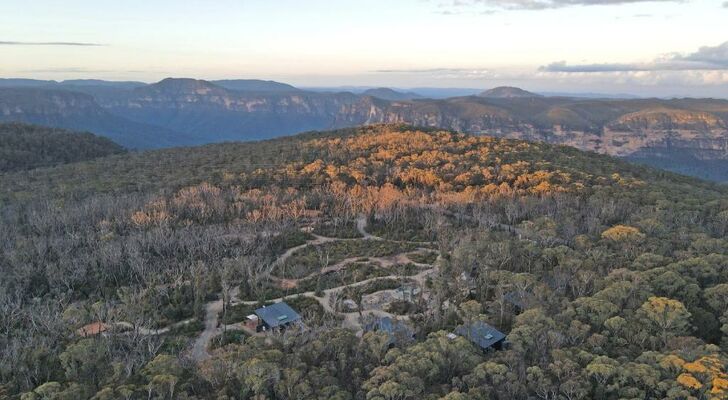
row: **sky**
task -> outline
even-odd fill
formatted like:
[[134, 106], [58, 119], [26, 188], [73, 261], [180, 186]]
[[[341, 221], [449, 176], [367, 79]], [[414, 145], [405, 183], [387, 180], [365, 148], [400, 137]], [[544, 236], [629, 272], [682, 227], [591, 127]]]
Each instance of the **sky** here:
[[488, 88], [507, 84], [538, 92], [566, 92], [623, 93], [654, 96], [728, 96], [728, 1], [721, 0], [309, 0], [2, 0], [0, 7], [0, 77], [62, 80], [88, 78], [153, 82], [169, 76], [214, 79], [253, 78], [279, 80], [302, 87], [367, 86]]

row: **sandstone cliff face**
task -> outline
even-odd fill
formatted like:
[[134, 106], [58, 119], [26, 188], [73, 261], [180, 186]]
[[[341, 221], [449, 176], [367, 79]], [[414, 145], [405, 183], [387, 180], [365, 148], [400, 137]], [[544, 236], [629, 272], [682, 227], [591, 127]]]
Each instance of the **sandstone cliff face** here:
[[703, 131], [717, 129], [726, 129], [726, 123], [714, 115], [707, 112], [661, 108], [655, 108], [627, 114], [610, 124], [613, 128], [630, 131], [637, 131], [646, 129], [669, 130], [694, 130]]
[[1, 89], [0, 94], [0, 117], [7, 120], [13, 120], [14, 117], [31, 116], [50, 120], [77, 115], [86, 115], [91, 114], [99, 116], [104, 114], [104, 110], [94, 101], [93, 97], [85, 94], [62, 91], [31, 89]]
[[171, 79], [137, 89], [122, 96], [101, 99], [101, 105], [111, 113], [136, 122], [153, 125], [157, 124], [195, 138], [191, 144], [238, 140], [263, 139], [310, 130], [329, 128], [342, 106], [358, 101], [358, 97], [350, 93], [317, 93], [300, 91], [284, 92], [249, 92], [229, 90], [204, 81]]
[[495, 132], [508, 132], [521, 128], [520, 124], [510, 116], [507, 112], [490, 107], [455, 102], [441, 101], [431, 101], [399, 102], [384, 103], [365, 98], [358, 102], [342, 106], [334, 122], [334, 126], [349, 126], [366, 124], [389, 123], [405, 123], [417, 126], [438, 127], [473, 133], [480, 133], [487, 130], [491, 130]]
[[127, 148], [145, 148], [170, 147], [187, 138], [163, 127], [147, 125], [128, 120], [111, 113], [99, 105], [91, 95], [76, 92], [29, 88], [18, 89], [10, 88], [1, 88], [0, 93], [0, 122], [22, 122], [44, 126], [91, 132], [107, 137]]
[[125, 95], [110, 99], [104, 99], [101, 104], [105, 108], [121, 113], [132, 112], [136, 110], [198, 110], [212, 112], [226, 112], [242, 114], [280, 114], [310, 116], [328, 116], [333, 118], [341, 105], [350, 103], [358, 99], [355, 95], [346, 93], [336, 94], [324, 94], [305, 92], [250, 93], [228, 90], [205, 81], [169, 79], [156, 84], [137, 89]]
[[691, 99], [662, 100], [658, 99], [620, 100], [577, 99], [533, 96], [472, 96], [444, 99], [391, 100], [348, 93], [319, 93], [285, 89], [269, 92], [231, 90], [209, 82], [189, 79], [168, 79], [155, 84], [96, 96], [64, 91], [37, 89], [0, 89], [0, 120], [20, 121], [92, 131], [112, 137], [120, 143], [129, 143], [126, 136], [137, 135], [133, 142], [149, 147], [190, 145], [231, 140], [263, 139], [310, 130], [318, 130], [378, 123], [399, 123], [456, 130], [469, 133], [545, 142], [623, 157], [681, 159], [728, 162], [728, 101], [708, 99], [701, 100]]
[[153, 124], [163, 120], [174, 130], [192, 133], [213, 129], [217, 133], [232, 140], [262, 132], [268, 133], [268, 137], [311, 129], [323, 129], [382, 123], [405, 123], [417, 126], [436, 127], [471, 133], [552, 143], [623, 157], [646, 152], [660, 154], [682, 149], [700, 159], [728, 159], [728, 126], [724, 115], [728, 115], [728, 102], [679, 100], [586, 100], [541, 97], [528, 93], [513, 96], [514, 88], [501, 88], [487, 96], [475, 96], [437, 100], [387, 100], [371, 96], [357, 96], [350, 93], [315, 93], [309, 92], [247, 93], [228, 90], [209, 82], [186, 79], [169, 79], [156, 84], [136, 89], [127, 96], [103, 102], [102, 106], [114, 113], [139, 122]]
[[[456, 101], [437, 101], [377, 103], [372, 101], [361, 101], [343, 106], [335, 122], [335, 126], [345, 126], [378, 123], [406, 123], [418, 126], [438, 127], [471, 133], [534, 141], [539, 141], [575, 147], [584, 150], [624, 157], [651, 150], [658, 150], [652, 154], [682, 150], [701, 160], [717, 159], [728, 160], [728, 125], [725, 120], [712, 113], [701, 111], [657, 107], [626, 113], [606, 122], [590, 120], [583, 114], [564, 106], [555, 106], [536, 115], [531, 119], [519, 118], [502, 109], [464, 100]], [[572, 127], [589, 127], [584, 130]]]

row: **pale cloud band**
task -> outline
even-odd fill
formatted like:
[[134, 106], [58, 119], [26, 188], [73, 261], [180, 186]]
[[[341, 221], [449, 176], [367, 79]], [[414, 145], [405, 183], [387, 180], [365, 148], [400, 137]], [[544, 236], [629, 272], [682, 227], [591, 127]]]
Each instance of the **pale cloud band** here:
[[77, 42], [38, 42], [16, 41], [0, 41], [0, 45], [5, 46], [65, 46], [88, 47], [94, 47], [105, 46], [107, 45], [97, 43]]
[[574, 6], [594, 6], [617, 5], [634, 3], [659, 2], [679, 2], [682, 0], [453, 0], [439, 4], [441, 8], [449, 10], [444, 13], [455, 13], [451, 10], [476, 7], [483, 7], [487, 9], [516, 10], [541, 10], [562, 8]]
[[[472, 80], [495, 79], [501, 79], [505, 74], [486, 68], [431, 68], [427, 69], [384, 69], [373, 71], [376, 73], [383, 74], [406, 75], [413, 75], [426, 76], [431, 79], [443, 81], [448, 80]], [[510, 72], [506, 76], [512, 77], [517, 74]]]
[[374, 71], [381, 74], [392, 74], [416, 76], [425, 76], [433, 81], [488, 82], [492, 85], [496, 82], [508, 84], [547, 82], [568, 85], [576, 84], [580, 86], [615, 84], [625, 87], [665, 86], [666, 87], [711, 86], [728, 84], [728, 42], [715, 46], [705, 46], [692, 53], [684, 54], [674, 53], [659, 57], [650, 62], [637, 63], [568, 64], [564, 62], [556, 62], [539, 68], [535, 71], [531, 69], [518, 71], [512, 69], [502, 70], [484, 67], [478, 68], [449, 68], [405, 69], [385, 69]]
[[563, 61], [553, 63], [540, 67], [539, 71], [546, 72], [579, 73], [620, 72], [669, 71], [715, 71], [728, 70], [728, 41], [716, 46], [705, 46], [694, 52], [686, 55], [678, 54], [672, 54], [654, 60], [648, 63], [613, 63], [591, 64], [578, 64], [570, 65]]

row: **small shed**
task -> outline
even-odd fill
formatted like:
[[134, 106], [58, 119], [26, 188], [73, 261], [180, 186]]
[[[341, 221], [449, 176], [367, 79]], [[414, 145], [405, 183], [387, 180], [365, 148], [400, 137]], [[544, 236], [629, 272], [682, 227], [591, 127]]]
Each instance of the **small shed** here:
[[459, 326], [454, 332], [464, 337], [485, 351], [493, 349], [498, 350], [502, 349], [504, 343], [506, 338], [506, 335], [490, 325], [481, 321], [475, 321], [468, 325]]
[[254, 314], [253, 314], [246, 316], [245, 324], [244, 324], [247, 329], [254, 331], [256, 331], [260, 323], [260, 320], [258, 316]]
[[293, 324], [300, 323], [302, 319], [300, 315], [284, 302], [280, 302], [267, 306], [255, 310], [255, 314], [261, 320], [257, 330], [259, 331], [283, 329]]

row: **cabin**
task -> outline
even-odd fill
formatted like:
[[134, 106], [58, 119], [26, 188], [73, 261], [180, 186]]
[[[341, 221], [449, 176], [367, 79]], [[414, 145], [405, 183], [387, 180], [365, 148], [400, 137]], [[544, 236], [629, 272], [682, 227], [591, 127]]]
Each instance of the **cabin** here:
[[271, 305], [262, 307], [255, 310], [254, 315], [249, 316], [246, 322], [246, 326], [252, 326], [255, 321], [255, 329], [257, 332], [276, 331], [283, 330], [291, 326], [302, 323], [302, 319], [300, 315], [284, 302], [280, 302]]
[[500, 350], [502, 349], [506, 340], [506, 335], [490, 325], [481, 321], [476, 321], [466, 325], [460, 325], [455, 331], [456, 334], [464, 337], [474, 344], [481, 348], [483, 351]]
[[363, 326], [365, 332], [382, 332], [387, 334], [388, 338], [387, 346], [391, 348], [397, 343], [408, 342], [415, 338], [415, 332], [408, 324], [403, 321], [395, 320], [389, 317], [376, 317]]

